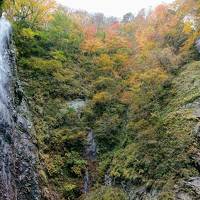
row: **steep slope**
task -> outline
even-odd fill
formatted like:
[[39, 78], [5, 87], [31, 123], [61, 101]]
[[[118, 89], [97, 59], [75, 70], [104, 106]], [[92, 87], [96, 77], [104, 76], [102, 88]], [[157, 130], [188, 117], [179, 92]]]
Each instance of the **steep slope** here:
[[[199, 138], [199, 117], [200, 101], [199, 103], [200, 92], [199, 88], [200, 84], [200, 62], [195, 62], [185, 65], [178, 74], [173, 78], [170, 89], [167, 96], [165, 96], [166, 104], [154, 113], [154, 117], [159, 121], [159, 125], [152, 133], [151, 138], [155, 138], [145, 142], [143, 137], [144, 146], [139, 142], [134, 140], [128, 145], [113, 152], [113, 156], [105, 158], [99, 163], [104, 165], [106, 159], [108, 165], [104, 166], [104, 171], [109, 173], [110, 181], [110, 185], [105, 186], [100, 189], [96, 189], [88, 195], [86, 199], [139, 199], [143, 200], [156, 199], [162, 200], [164, 199], [191, 200], [200, 198], [199, 185], [200, 176], [199, 171], [199, 157], [200, 153]], [[137, 134], [143, 134], [141, 131]], [[140, 160], [138, 156], [141, 156]], [[145, 174], [143, 170], [146, 170]]]
[[[149, 140], [141, 150], [137, 142], [131, 144], [115, 153], [109, 169], [112, 180], [120, 179], [112, 184], [124, 189], [129, 196], [129, 199], [148, 199], [152, 198], [159, 199], [199, 199], [199, 147], [199, 110], [200, 106], [199, 102], [200, 92], [199, 88], [200, 84], [200, 61], [185, 65], [178, 74], [174, 78], [170, 89], [166, 98], [167, 104], [154, 114], [159, 122], [159, 126], [155, 131], [156, 136], [154, 141]], [[150, 171], [146, 173], [149, 176], [144, 177], [142, 172], [137, 171], [139, 166], [138, 163], [146, 163], [146, 167], [151, 166]], [[144, 156], [139, 160], [137, 160], [138, 155]], [[145, 170], [144, 164], [141, 169]], [[101, 199], [101, 195], [99, 197], [95, 199]]]
[[26, 104], [26, 102], [19, 84], [17, 75], [16, 73], [15, 56], [13, 49], [11, 38], [11, 24], [3, 17], [1, 17], [0, 22], [0, 146], [1, 150], [0, 155], [1, 159], [0, 166], [0, 199], [5, 200], [9, 200], [22, 199], [20, 200], [33, 199], [37, 200], [40, 199], [40, 193], [37, 172], [37, 163], [38, 159], [37, 154], [37, 150], [33, 142], [33, 136], [32, 125], [29, 118], [29, 114]]

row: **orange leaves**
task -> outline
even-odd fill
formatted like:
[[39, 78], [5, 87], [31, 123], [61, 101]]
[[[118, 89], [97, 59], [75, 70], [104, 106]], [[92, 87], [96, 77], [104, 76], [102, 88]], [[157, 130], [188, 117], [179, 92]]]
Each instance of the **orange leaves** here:
[[109, 35], [118, 34], [121, 26], [122, 25], [118, 22], [114, 22], [116, 23], [111, 24], [107, 29], [106, 31]]
[[167, 4], [161, 4], [159, 5], [158, 5], [152, 13], [151, 12], [150, 18], [156, 22], [161, 21], [159, 22], [164, 21], [165, 21], [167, 17], [170, 17], [170, 13], [168, 12], [169, 10], [169, 5]]
[[85, 35], [85, 36], [88, 40], [90, 37], [90, 39], [95, 37], [97, 33], [97, 27], [94, 25], [90, 25], [83, 27], [83, 31]]
[[132, 103], [133, 97], [133, 95], [131, 91], [125, 91], [121, 94], [120, 99], [121, 103], [126, 104], [128, 105]]
[[85, 27], [83, 27], [83, 31], [85, 38], [81, 46], [81, 48], [84, 52], [93, 53], [97, 52], [104, 48], [104, 44], [103, 43], [100, 39], [96, 37], [97, 31], [97, 27], [94, 25], [89, 25]]
[[143, 31], [136, 32], [136, 39], [138, 47], [138, 49], [144, 50], [144, 51], [153, 49], [154, 47], [155, 49], [156, 43], [155, 41], [156, 37], [153, 27], [145, 27]]
[[87, 34], [84, 42], [83, 42], [81, 47], [83, 51], [93, 53], [97, 52], [104, 49], [107, 51], [117, 51], [115, 50], [126, 48], [126, 49], [131, 47], [131, 43], [125, 38], [121, 36], [117, 35], [112, 35], [106, 34], [105, 39], [103, 40], [99, 38], [94, 36], [96, 34], [92, 33], [89, 33], [91, 34]]
[[113, 51], [111, 50], [115, 49], [130, 48], [131, 47], [131, 43], [125, 38], [119, 35], [107, 35], [106, 39], [105, 37], [105, 42], [107, 49]]

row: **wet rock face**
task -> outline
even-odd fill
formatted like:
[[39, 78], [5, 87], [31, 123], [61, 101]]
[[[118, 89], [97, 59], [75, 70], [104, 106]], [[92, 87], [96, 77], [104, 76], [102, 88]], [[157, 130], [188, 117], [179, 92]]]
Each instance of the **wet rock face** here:
[[10, 39], [11, 27], [9, 23], [3, 16], [0, 20], [0, 199], [4, 200], [9, 200], [16, 199], [16, 191], [14, 175], [15, 175], [15, 169], [14, 171], [15, 165], [13, 152], [14, 142], [14, 134], [12, 120], [12, 113], [11, 90], [11, 70], [9, 56], [9, 43]]
[[[13, 68], [13, 75], [14, 85], [12, 93], [13, 95], [13, 114], [14, 134], [15, 134], [13, 138], [14, 142], [14, 146], [15, 166], [15, 181], [17, 193], [17, 200], [39, 200], [41, 199], [39, 186], [38, 181], [37, 164], [38, 166], [38, 154], [36, 146], [34, 142], [35, 141], [34, 136], [34, 130], [33, 126], [31, 122], [30, 113], [27, 107], [25, 98], [23, 95], [22, 89], [20, 87], [20, 83], [17, 78], [16, 70], [17, 69]], [[9, 57], [14, 59], [11, 62], [15, 68], [15, 54]]]
[[5, 123], [1, 123], [0, 128], [0, 199], [4, 200], [16, 199], [16, 195], [15, 180], [13, 177], [14, 173], [14, 161], [13, 163], [14, 158], [12, 152], [13, 142], [11, 132], [12, 134], [12, 129], [9, 125]]
[[[34, 144], [33, 143], [33, 139], [31, 133], [32, 132], [28, 124], [30, 123], [27, 117], [22, 117], [22, 115], [24, 111], [23, 110], [18, 113], [17, 117], [17, 121], [15, 124], [15, 128], [16, 132], [14, 144], [15, 151], [15, 170], [16, 176], [17, 198], [21, 200], [27, 200], [25, 199], [35, 200], [39, 200], [40, 198], [40, 193], [38, 185], [37, 164], [38, 160], [37, 155], [37, 150]], [[18, 108], [22, 107], [20, 105]]]
[[8, 21], [3, 16], [0, 20], [0, 200], [40, 200], [40, 192], [38, 184], [37, 165], [38, 160], [37, 153], [37, 149], [33, 142], [33, 129], [26, 104], [25, 98], [21, 95], [19, 100], [18, 91], [20, 83], [17, 79], [14, 50], [13, 52], [10, 38], [11, 32], [11, 27]]
[[196, 42], [196, 47], [199, 53], [200, 53], [200, 37]]
[[159, 195], [160, 195], [160, 191], [153, 187], [148, 187], [144, 185], [139, 186], [137, 183], [138, 183], [138, 180], [134, 180], [132, 181], [127, 181], [129, 182], [124, 181], [117, 183], [118, 184], [114, 183], [115, 184], [118, 186], [120, 186], [127, 195], [128, 196], [128, 200], [160, 200]]
[[193, 177], [188, 180], [189, 181], [184, 181], [181, 186], [176, 193], [176, 200], [199, 200], [200, 198], [200, 177]]

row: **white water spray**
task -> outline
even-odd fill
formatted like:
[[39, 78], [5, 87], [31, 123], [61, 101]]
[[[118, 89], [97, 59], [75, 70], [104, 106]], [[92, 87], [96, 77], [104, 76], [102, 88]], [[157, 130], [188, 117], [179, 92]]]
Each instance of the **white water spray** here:
[[9, 48], [11, 32], [12, 29], [10, 24], [3, 15], [0, 19], [0, 195], [0, 199], [5, 200], [16, 200], [16, 191], [14, 186], [14, 182], [12, 178], [11, 167], [12, 169], [12, 149], [10, 144], [10, 140], [12, 131], [11, 114], [10, 115], [11, 107], [11, 97], [10, 93], [11, 87], [11, 69], [9, 55]]
[[11, 71], [9, 63], [8, 46], [10, 42], [11, 28], [11, 26], [4, 16], [2, 16], [0, 20], [0, 122], [8, 123], [9, 125], [10, 121], [9, 113], [10, 101], [9, 95], [10, 89], [11, 75]]

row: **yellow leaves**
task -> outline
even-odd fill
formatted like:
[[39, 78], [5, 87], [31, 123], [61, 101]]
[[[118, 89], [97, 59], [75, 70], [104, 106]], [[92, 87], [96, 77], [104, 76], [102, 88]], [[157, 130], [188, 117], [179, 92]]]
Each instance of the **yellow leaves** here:
[[98, 58], [96, 62], [98, 65], [102, 67], [111, 66], [113, 65], [113, 62], [111, 58], [108, 54], [101, 54]]
[[124, 53], [115, 53], [117, 54], [113, 54], [112, 57], [110, 55], [106, 54], [101, 54], [95, 61], [95, 65], [96, 63], [99, 67], [98, 71], [108, 75], [111, 75], [115, 77], [115, 78], [119, 78], [119, 74], [117, 70], [119, 68], [123, 68], [128, 59], [128, 56]]
[[73, 172], [77, 175], [81, 177], [82, 173], [82, 167], [77, 165], [75, 165], [71, 168]]
[[189, 36], [187, 40], [186, 40], [184, 44], [180, 49], [180, 51], [181, 53], [188, 52], [193, 45], [195, 45], [195, 43], [199, 35], [199, 33], [197, 32], [192, 32]]
[[118, 35], [108, 35], [105, 40], [106, 48], [110, 50], [124, 48], [129, 48], [130, 46], [130, 44], [127, 39]]
[[51, 13], [55, 10], [56, 6], [56, 4], [55, 0], [14, 0], [16, 1], [10, 0], [6, 0], [4, 5], [4, 9], [11, 20], [22, 22], [26, 21], [28, 22], [30, 26], [39, 25], [43, 25], [50, 21], [52, 18]]
[[30, 58], [28, 65], [32, 67], [34, 69], [39, 70], [44, 73], [50, 73], [55, 80], [62, 82], [68, 81], [72, 81], [74, 77], [74, 75], [73, 71], [68, 69], [69, 68], [64, 68], [62, 64], [59, 60], [54, 60], [52, 59], [48, 60], [35, 57], [31, 57], [33, 58]]
[[81, 47], [84, 52], [94, 53], [98, 51], [99, 51], [104, 48], [104, 45], [100, 39], [96, 38], [88, 38], [90, 39], [86, 39], [82, 44]]
[[28, 39], [33, 39], [35, 35], [38, 35], [29, 28], [23, 28], [21, 34], [22, 36]]
[[148, 69], [144, 71], [136, 72], [135, 72], [132, 74], [127, 82], [127, 83], [131, 89], [132, 93], [132, 99], [134, 100], [134, 104], [132, 106], [136, 108], [134, 109], [138, 109], [140, 105], [142, 105], [148, 103], [149, 100], [155, 97], [164, 82], [167, 81], [168, 77], [167, 73], [161, 69], [159, 68], [156, 68], [152, 69]]
[[72, 81], [74, 77], [74, 76], [73, 72], [68, 69], [61, 69], [58, 71], [53, 72], [53, 74], [54, 78], [58, 81], [64, 82], [65, 81]]
[[128, 61], [128, 55], [124, 53], [116, 53], [118, 54], [114, 54], [113, 57], [114, 62], [121, 64], [123, 64]]
[[156, 47], [156, 43], [155, 38], [156, 40], [156, 35], [155, 31], [152, 26], [151, 28], [150, 26], [148, 27], [146, 27], [141, 31], [136, 32], [136, 39], [138, 46], [139, 49], [145, 52], [146, 51], [148, 51]]
[[193, 30], [192, 26], [193, 26], [191, 22], [185, 22], [184, 25], [183, 32], [186, 34], [190, 34]]
[[156, 85], [164, 83], [168, 78], [168, 76], [166, 72], [159, 68], [151, 68], [144, 71], [138, 72], [134, 72], [131, 77], [130, 77], [128, 82], [132, 85], [141, 85], [142, 83], [146, 83], [150, 85], [148, 86], [155, 85]]
[[64, 186], [64, 193], [70, 192], [78, 188], [78, 186], [70, 182], [71, 183], [65, 183]]
[[45, 167], [49, 174], [53, 176], [54, 175], [58, 174], [60, 172], [60, 168], [64, 165], [64, 162], [61, 156], [57, 155], [43, 154], [41, 158], [45, 165]]
[[154, 68], [156, 69], [149, 69], [141, 75], [141, 80], [147, 83], [148, 84], [150, 85], [148, 86], [154, 85], [158, 85], [164, 83], [168, 78], [168, 76], [166, 72], [159, 68]]
[[29, 66], [33, 67], [31, 68], [39, 69], [45, 72], [46, 71], [54, 72], [58, 70], [62, 69], [62, 63], [58, 61], [54, 60], [48, 60], [40, 58], [33, 57], [31, 57], [29, 63], [30, 61]]
[[107, 77], [99, 77], [94, 83], [95, 87], [99, 90], [109, 88], [113, 88], [115, 86], [115, 82], [113, 78]]
[[56, 50], [56, 51], [51, 52], [51, 57], [52, 55], [53, 59], [58, 60], [63, 62], [67, 59], [66, 58], [64, 54], [64, 52]]
[[107, 92], [102, 92], [95, 94], [92, 100], [94, 103], [104, 103], [108, 102], [112, 99], [111, 94], [110, 94]]

